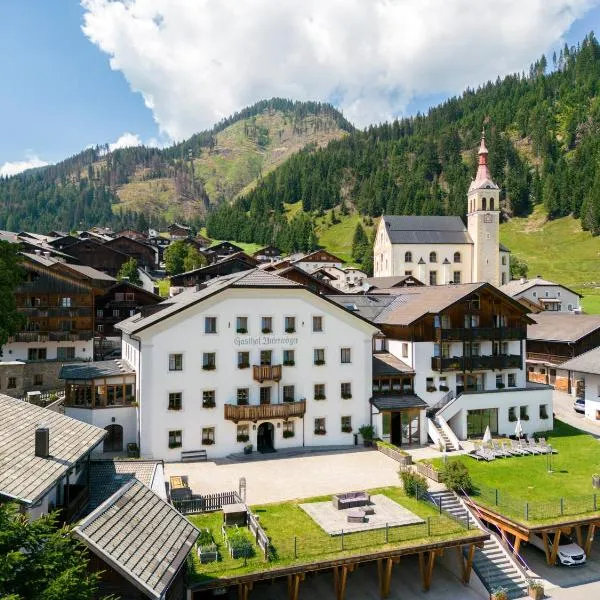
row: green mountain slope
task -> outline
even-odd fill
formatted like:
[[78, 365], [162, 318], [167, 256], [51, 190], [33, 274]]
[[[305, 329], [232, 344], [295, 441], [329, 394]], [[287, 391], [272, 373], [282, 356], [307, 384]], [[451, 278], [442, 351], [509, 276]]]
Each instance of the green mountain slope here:
[[256, 182], [301, 149], [308, 152], [321, 147], [353, 130], [352, 125], [331, 105], [312, 102], [297, 102], [278, 98], [260, 102], [222, 121], [209, 130], [195, 135], [183, 142], [164, 149], [137, 147], [108, 152], [108, 146], [92, 148], [57, 164], [0, 180], [0, 229], [28, 229], [38, 231], [79, 228], [99, 224], [120, 227], [143, 225], [149, 221], [158, 228], [175, 219], [199, 225], [204, 221], [207, 210], [221, 203], [230, 201], [242, 190], [249, 192]]

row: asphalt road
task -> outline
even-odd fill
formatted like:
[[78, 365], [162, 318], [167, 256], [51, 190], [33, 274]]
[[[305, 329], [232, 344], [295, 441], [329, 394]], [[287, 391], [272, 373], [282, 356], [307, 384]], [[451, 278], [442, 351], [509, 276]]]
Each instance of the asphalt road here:
[[556, 418], [573, 426], [589, 433], [600, 438], [600, 421], [596, 422], [589, 419], [580, 413], [576, 413], [573, 409], [574, 398], [566, 393], [554, 391], [553, 400], [554, 398], [554, 405], [553, 409]]

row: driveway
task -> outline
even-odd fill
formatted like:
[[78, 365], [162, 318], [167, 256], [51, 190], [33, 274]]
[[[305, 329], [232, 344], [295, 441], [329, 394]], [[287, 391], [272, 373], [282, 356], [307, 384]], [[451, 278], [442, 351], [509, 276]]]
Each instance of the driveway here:
[[398, 465], [394, 460], [375, 450], [357, 450], [305, 455], [289, 458], [276, 458], [257, 461], [220, 464], [214, 462], [170, 463], [165, 464], [165, 474], [168, 479], [172, 475], [186, 475], [193, 493], [201, 495], [225, 491], [238, 490], [239, 479], [245, 476], [247, 485], [246, 501], [250, 504], [270, 503], [350, 491], [399, 485]]
[[561, 392], [555, 390], [553, 394], [553, 410], [556, 418], [588, 433], [600, 438], [600, 422], [593, 421], [578, 413], [573, 410], [573, 406], [574, 398], [567, 393]]

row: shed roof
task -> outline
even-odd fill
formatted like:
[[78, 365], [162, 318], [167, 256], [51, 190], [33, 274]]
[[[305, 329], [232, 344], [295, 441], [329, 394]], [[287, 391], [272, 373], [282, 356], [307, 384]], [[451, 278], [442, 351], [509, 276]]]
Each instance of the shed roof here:
[[59, 379], [70, 380], [90, 380], [98, 378], [109, 377], [124, 375], [135, 375], [134, 369], [130, 367], [126, 361], [122, 360], [108, 360], [83, 363], [78, 363], [63, 365], [59, 374]]
[[374, 353], [372, 359], [372, 370], [373, 376], [393, 375], [402, 374], [411, 374], [415, 373], [414, 369], [392, 354], [387, 352]]
[[[40, 500], [75, 463], [87, 454], [107, 435], [105, 430], [35, 405], [0, 394], [0, 495], [15, 499], [27, 504], [32, 504]], [[40, 426], [48, 427], [50, 435], [50, 458], [35, 457], [35, 430]]]
[[156, 600], [164, 598], [171, 583], [184, 563], [199, 534], [199, 530], [174, 508], [138, 480], [134, 478], [109, 498], [75, 527], [73, 533], [91, 550], [143, 592]]
[[575, 371], [583, 373], [598, 374], [600, 375], [600, 346], [567, 361], [561, 365], [561, 369], [566, 369], [571, 371]]
[[408, 215], [396, 216], [385, 215], [382, 217], [392, 244], [474, 244], [461, 218], [456, 216], [412, 216]]

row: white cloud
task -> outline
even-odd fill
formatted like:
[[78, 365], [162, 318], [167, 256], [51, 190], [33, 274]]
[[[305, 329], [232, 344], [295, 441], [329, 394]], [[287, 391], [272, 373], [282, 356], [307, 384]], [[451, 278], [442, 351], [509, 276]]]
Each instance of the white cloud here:
[[0, 168], [0, 176], [11, 176], [22, 172], [28, 169], [40, 167], [48, 165], [49, 163], [41, 159], [36, 155], [28, 155], [26, 160], [10, 162], [5, 162]]
[[109, 151], [113, 151], [117, 149], [122, 148], [133, 147], [142, 145], [142, 142], [138, 134], [133, 134], [128, 132], [124, 132], [115, 142], [109, 144]]
[[177, 140], [210, 126], [221, 118], [260, 99], [279, 96], [295, 99], [335, 100], [348, 118], [361, 126], [400, 114], [411, 100], [421, 95], [458, 92], [501, 75], [524, 69], [559, 40], [572, 23], [600, 0], [497, 0], [493, 3], [461, 0], [81, 0], [85, 10], [83, 30], [90, 40], [110, 56], [110, 67], [122, 72], [134, 90], [141, 92], [163, 134]]

